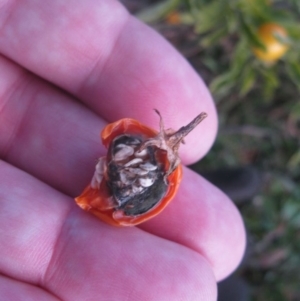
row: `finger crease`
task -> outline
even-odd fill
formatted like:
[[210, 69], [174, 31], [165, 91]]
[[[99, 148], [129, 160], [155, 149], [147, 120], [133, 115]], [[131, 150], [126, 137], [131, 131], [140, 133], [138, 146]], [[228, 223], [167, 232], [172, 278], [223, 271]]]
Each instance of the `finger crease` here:
[[[63, 222], [62, 222], [55, 240], [53, 244], [52, 252], [51, 253], [50, 258], [43, 274], [41, 277], [39, 285], [43, 287], [44, 288], [48, 289], [48, 287], [47, 283], [50, 283], [52, 278], [55, 277], [55, 271], [52, 266], [55, 266], [55, 262], [56, 262], [58, 257], [57, 252], [58, 246], [61, 242], [62, 240], [61, 238], [65, 228], [66, 222], [74, 207], [70, 205], [69, 210], [65, 211], [65, 216], [62, 218]], [[53, 291], [50, 290], [50, 291], [53, 295]]]
[[[25, 73], [29, 73], [24, 71], [18, 78], [15, 82], [8, 87], [5, 92], [1, 97], [1, 102], [2, 104], [0, 108], [0, 116], [5, 114], [5, 111], [14, 98], [16, 94], [22, 95], [26, 94], [21, 90], [25, 91], [28, 87], [32, 80], [27, 77]], [[15, 122], [9, 138], [6, 142], [4, 146], [1, 151], [1, 157], [6, 160], [14, 144], [15, 139], [18, 135], [23, 126], [22, 126], [26, 121], [28, 114], [32, 105], [33, 101], [28, 101], [28, 103], [24, 111], [18, 121]]]
[[77, 91], [78, 96], [79, 95], [84, 95], [84, 92], [85, 88], [96, 70], [99, 74], [98, 77], [100, 78], [102, 75], [103, 71], [110, 60], [112, 58], [119, 41], [127, 25], [130, 21], [131, 15], [128, 14], [124, 21], [120, 27], [120, 29], [114, 40], [111, 47], [110, 54], [107, 58], [102, 65], [100, 69], [98, 69], [101, 62], [101, 57], [102, 59], [101, 53], [99, 53], [91, 69], [86, 77], [86, 78], [82, 83]]

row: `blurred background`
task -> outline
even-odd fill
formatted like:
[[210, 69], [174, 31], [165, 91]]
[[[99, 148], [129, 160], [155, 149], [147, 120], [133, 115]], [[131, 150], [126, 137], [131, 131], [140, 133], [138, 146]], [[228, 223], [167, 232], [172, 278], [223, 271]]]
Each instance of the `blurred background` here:
[[[199, 73], [209, 87], [214, 97], [220, 118], [220, 132], [211, 152], [199, 163], [191, 167], [215, 182], [231, 196], [239, 208], [243, 216], [248, 234], [248, 246], [244, 261], [234, 276], [242, 285], [236, 285], [235, 296], [227, 297], [221, 300], [292, 301], [300, 300], [300, 130], [300, 4], [298, 0], [172, 0], [157, 1], [151, 0], [123, 0], [124, 5], [139, 18], [157, 30], [179, 50]], [[239, 287], [247, 292], [247, 296], [237, 298]], [[219, 289], [226, 290], [226, 281]]]

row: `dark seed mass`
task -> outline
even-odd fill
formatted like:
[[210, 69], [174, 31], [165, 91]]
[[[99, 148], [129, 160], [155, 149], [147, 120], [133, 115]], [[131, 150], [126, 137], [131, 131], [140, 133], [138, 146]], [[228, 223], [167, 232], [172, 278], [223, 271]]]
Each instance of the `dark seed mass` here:
[[127, 134], [116, 137], [111, 145], [109, 152], [111, 155], [111, 159], [107, 166], [108, 179], [107, 184], [111, 191], [116, 203], [115, 210], [123, 210], [124, 214], [130, 216], [135, 216], [146, 212], [153, 207], [163, 198], [167, 191], [168, 187], [164, 178], [166, 173], [161, 165], [157, 160], [155, 155], [159, 151], [164, 151], [154, 146], [147, 147], [142, 156], [135, 154], [144, 140], [143, 137], [136, 136]]
[[153, 185], [145, 189], [142, 193], [128, 198], [126, 202], [122, 205], [117, 208], [119, 209], [123, 209], [125, 215], [129, 215], [133, 216], [141, 214], [146, 212], [156, 205], [163, 197], [166, 193], [168, 188], [164, 181], [162, 173], [156, 180]]

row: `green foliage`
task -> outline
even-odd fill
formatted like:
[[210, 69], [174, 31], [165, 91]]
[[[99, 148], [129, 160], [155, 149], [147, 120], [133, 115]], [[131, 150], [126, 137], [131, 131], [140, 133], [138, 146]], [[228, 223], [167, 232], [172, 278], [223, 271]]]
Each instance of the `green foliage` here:
[[[240, 99], [253, 90], [260, 89], [266, 101], [270, 101], [276, 90], [282, 74], [288, 77], [300, 91], [300, 68], [299, 64], [300, 58], [300, 25], [299, 18], [300, 14], [299, 1], [295, 0], [283, 1], [261, 0], [177, 0], [168, 0], [158, 3], [139, 14], [142, 19], [151, 22], [160, 20], [172, 10], [176, 10], [180, 15], [182, 24], [193, 25], [194, 32], [198, 34], [199, 42], [203, 50], [208, 51], [216, 47], [222, 47], [222, 43], [227, 40], [234, 41], [234, 54], [227, 53], [227, 64], [224, 69], [220, 67], [210, 87], [217, 100], [235, 92]], [[280, 58], [280, 64], [276, 61], [270, 64], [253, 54], [252, 48], [266, 49], [264, 42], [258, 33], [258, 28], [264, 23], [275, 23], [286, 29], [288, 37], [284, 38], [274, 35], [281, 42], [290, 46], [288, 52]], [[280, 65], [280, 68], [273, 68], [273, 65]]]
[[[220, 45], [224, 39], [235, 38], [235, 51], [234, 55], [228, 55], [229, 60], [226, 70], [220, 70], [220, 75], [213, 80], [210, 87], [214, 94], [218, 98], [223, 98], [231, 93], [236, 93], [242, 98], [253, 89], [261, 88], [264, 96], [266, 100], [270, 100], [278, 87], [281, 72], [285, 72], [295, 84], [299, 88], [299, 52], [296, 46], [299, 44], [299, 33], [300, 23], [296, 21], [296, 16], [292, 10], [281, 7], [277, 7], [268, 1], [260, 0], [242, 0], [222, 1], [216, 0], [211, 1], [207, 4], [202, 1], [190, 1], [190, 12], [194, 19], [195, 30], [199, 35], [199, 39], [202, 47], [206, 49]], [[252, 49], [254, 47], [266, 50], [265, 45], [257, 31], [260, 25], [265, 23], [276, 23], [286, 28], [290, 37], [288, 41], [290, 48], [286, 56], [281, 58], [284, 63], [284, 67], [275, 69], [270, 64], [262, 62], [253, 54]], [[281, 40], [277, 37], [281, 42], [287, 44], [287, 40]], [[209, 38], [209, 44], [205, 41]], [[293, 55], [295, 59], [290, 59]], [[199, 2], [197, 6], [195, 2]]]
[[[253, 296], [253, 300], [276, 300], [280, 301], [293, 300], [298, 300], [300, 293], [299, 285], [300, 275], [298, 268], [300, 264], [300, 257], [298, 256], [300, 245], [299, 241], [300, 219], [300, 209], [299, 205], [300, 189], [297, 184], [286, 177], [276, 174], [269, 175], [268, 184], [264, 189], [263, 194], [256, 197], [256, 202], [254, 206], [246, 206], [244, 209], [244, 214], [249, 231], [251, 231], [255, 244], [254, 250], [255, 254], [255, 258], [250, 269], [246, 270], [245, 272], [254, 285]], [[260, 281], [256, 281], [259, 274]]]
[[299, 90], [300, 90], [300, 67], [299, 62], [294, 61], [287, 64], [286, 65], [286, 71], [290, 78], [292, 80]]
[[[299, 287], [300, 277], [299, 269], [300, 263], [299, 253], [300, 249], [300, 188], [299, 184], [300, 176], [300, 141], [296, 134], [287, 132], [286, 119], [295, 123], [300, 120], [300, 104], [295, 104], [288, 98], [284, 104], [262, 104], [260, 94], [252, 93], [251, 97], [245, 98], [243, 103], [237, 102], [234, 107], [227, 107], [227, 103], [221, 101], [219, 108], [221, 122], [220, 129], [220, 134], [212, 150], [199, 164], [203, 170], [215, 169], [224, 166], [236, 166], [254, 164], [263, 171], [263, 178], [261, 191], [256, 195], [252, 201], [243, 205], [241, 209], [246, 226], [250, 241], [248, 258], [239, 272], [245, 277], [252, 287], [252, 300], [259, 301], [269, 300], [288, 301], [295, 301], [300, 299], [300, 291]], [[277, 116], [279, 110], [282, 114], [281, 118]], [[230, 101], [234, 97], [229, 97], [226, 101]]]
[[[253, 288], [253, 300], [295, 301], [300, 300], [299, 284], [300, 280], [300, 184], [300, 104], [299, 100], [300, 82], [300, 0], [186, 0], [167, 0], [150, 7], [151, 18], [146, 19], [159, 25], [188, 28], [189, 36], [197, 37], [194, 42], [188, 40], [186, 44], [197, 48], [197, 62], [202, 61], [196, 67], [200, 74], [206, 74], [205, 78], [216, 101], [220, 122], [220, 133], [212, 150], [197, 166], [198, 170], [216, 169], [225, 166], [255, 165], [263, 172], [262, 189], [254, 199], [240, 208], [252, 243], [252, 252], [241, 271]], [[278, 60], [271, 63], [264, 62], [253, 53], [253, 48], [265, 50], [266, 46], [258, 34], [258, 28], [265, 23], [277, 23], [287, 31], [288, 36], [284, 37], [274, 34], [277, 40], [289, 46], [289, 50]], [[170, 26], [164, 18], [173, 10], [180, 14], [180, 24]], [[142, 13], [147, 16], [147, 9]]]
[[174, 9], [179, 5], [180, 1], [181, 0], [165, 0], [165, 1], [155, 4], [142, 11], [139, 12], [136, 16], [140, 19], [144, 21], [149, 23], [157, 21], [161, 19], [168, 13]]

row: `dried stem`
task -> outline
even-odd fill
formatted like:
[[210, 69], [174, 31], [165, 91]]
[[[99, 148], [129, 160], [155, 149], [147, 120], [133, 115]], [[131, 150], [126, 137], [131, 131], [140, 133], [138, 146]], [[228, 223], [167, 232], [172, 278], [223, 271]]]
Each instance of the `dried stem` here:
[[166, 175], [167, 176], [173, 172], [173, 170], [179, 165], [180, 161], [178, 154], [178, 150], [181, 142], [183, 142], [183, 138], [189, 134], [203, 119], [207, 117], [207, 113], [203, 112], [201, 113], [188, 124], [182, 127], [177, 131], [170, 130], [165, 130], [162, 117], [158, 110], [154, 109], [157, 114], [159, 115], [160, 119], [160, 130], [159, 134], [155, 137], [147, 140], [140, 146], [140, 151], [144, 149], [149, 146], [155, 146], [163, 150], [167, 151], [167, 154], [170, 165], [169, 169]]
[[181, 142], [185, 136], [186, 136], [202, 121], [207, 117], [207, 113], [203, 112], [202, 112], [187, 125], [180, 128], [179, 130], [172, 134], [168, 135], [167, 134], [167, 139], [170, 146], [171, 147], [173, 147]]

